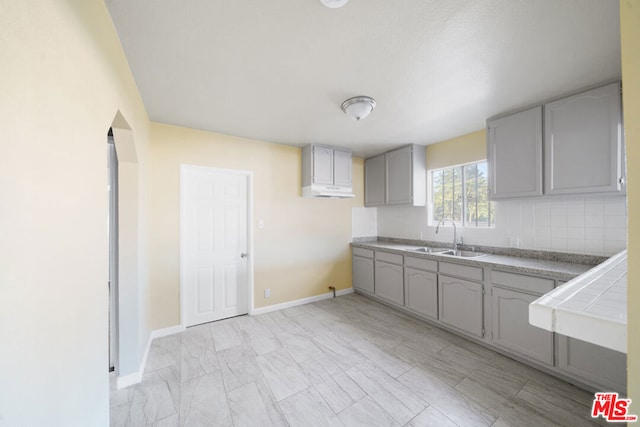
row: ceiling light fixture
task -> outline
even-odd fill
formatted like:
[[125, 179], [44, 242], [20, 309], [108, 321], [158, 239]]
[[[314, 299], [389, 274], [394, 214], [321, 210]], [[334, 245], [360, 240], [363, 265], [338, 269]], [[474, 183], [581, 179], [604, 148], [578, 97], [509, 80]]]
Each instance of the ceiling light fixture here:
[[347, 0], [320, 0], [323, 5], [329, 8], [338, 8], [343, 6], [349, 1]]
[[372, 111], [376, 107], [376, 102], [373, 98], [366, 96], [357, 96], [348, 99], [342, 103], [341, 108], [346, 115], [359, 121], [360, 120], [367, 117]]

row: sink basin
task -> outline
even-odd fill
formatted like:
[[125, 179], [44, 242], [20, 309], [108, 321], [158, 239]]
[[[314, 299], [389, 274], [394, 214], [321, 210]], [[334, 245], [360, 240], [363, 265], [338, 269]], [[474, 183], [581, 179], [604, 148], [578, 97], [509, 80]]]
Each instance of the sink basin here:
[[447, 250], [446, 248], [439, 248], [425, 247], [421, 247], [419, 248], [413, 249], [414, 252], [429, 253], [441, 253]]
[[444, 252], [439, 253], [441, 254], [439, 255], [444, 255], [458, 257], [468, 258], [472, 258], [484, 256], [487, 254], [483, 253], [477, 252], [472, 251], [458, 250], [455, 256], [453, 250], [448, 250]]

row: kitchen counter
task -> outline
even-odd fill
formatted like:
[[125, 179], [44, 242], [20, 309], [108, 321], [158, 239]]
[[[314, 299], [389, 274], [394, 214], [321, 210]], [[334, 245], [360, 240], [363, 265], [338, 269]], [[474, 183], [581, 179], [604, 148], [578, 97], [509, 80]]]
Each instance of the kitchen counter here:
[[[562, 281], [569, 281], [593, 268], [596, 263], [586, 264], [567, 261], [558, 261], [539, 258], [532, 258], [488, 253], [484, 256], [473, 258], [456, 257], [434, 253], [428, 253], [416, 252], [415, 249], [423, 246], [383, 241], [372, 241], [370, 242], [355, 242], [350, 245], [354, 247], [374, 250], [379, 249], [389, 252], [446, 262], [453, 262], [461, 264], [483, 267], [489, 267], [511, 272], [546, 276]], [[478, 248], [480, 252], [484, 252], [484, 248]], [[591, 261], [594, 257], [584, 257]]]
[[547, 330], [559, 333], [625, 353], [627, 349], [627, 251], [625, 250], [580, 276], [546, 294], [529, 305], [529, 319], [531, 324]]

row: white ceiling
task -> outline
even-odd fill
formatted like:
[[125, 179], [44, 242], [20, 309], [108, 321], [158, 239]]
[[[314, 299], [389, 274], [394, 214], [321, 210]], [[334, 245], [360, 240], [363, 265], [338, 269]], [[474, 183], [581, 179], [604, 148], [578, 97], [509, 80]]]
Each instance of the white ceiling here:
[[[617, 0], [351, 0], [340, 9], [327, 9], [317, 0], [106, 0], [150, 118], [154, 121], [292, 145], [322, 143], [353, 148], [355, 155], [370, 156], [397, 145], [412, 143], [427, 145], [483, 128], [486, 118], [620, 76], [619, 13]], [[369, 117], [359, 122], [344, 116], [339, 104], [356, 94], [374, 97], [378, 105]]]

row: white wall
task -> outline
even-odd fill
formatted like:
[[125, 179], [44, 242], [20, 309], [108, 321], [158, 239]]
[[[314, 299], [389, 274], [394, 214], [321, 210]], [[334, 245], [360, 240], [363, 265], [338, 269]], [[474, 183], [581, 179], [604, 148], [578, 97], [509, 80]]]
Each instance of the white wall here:
[[[626, 248], [627, 215], [626, 210], [626, 198], [622, 196], [606, 196], [589, 195], [585, 196], [560, 196], [510, 200], [496, 202], [496, 225], [494, 229], [459, 228], [459, 236], [463, 237], [464, 244], [506, 247], [515, 244], [518, 238], [520, 248], [606, 256], [612, 255]], [[428, 226], [427, 207], [410, 207], [384, 206], [377, 209], [377, 227], [379, 236], [450, 242], [452, 238], [452, 230], [446, 229], [435, 235], [435, 227]]]
[[[102, 0], [10, 1], [0, 0], [0, 48], [3, 58], [0, 70], [0, 276], [0, 426], [109, 426], [108, 327], [107, 132], [117, 116], [126, 119], [135, 142], [140, 168], [144, 169], [149, 136], [149, 121], [106, 7]], [[141, 340], [146, 344], [147, 281], [145, 265], [146, 219], [145, 179], [140, 176], [132, 179], [141, 195], [136, 201], [138, 251], [130, 255], [139, 261], [131, 274], [137, 277], [134, 292], [139, 298], [132, 308], [132, 321], [120, 328], [136, 328], [139, 338], [131, 350], [134, 360], [141, 360]]]

